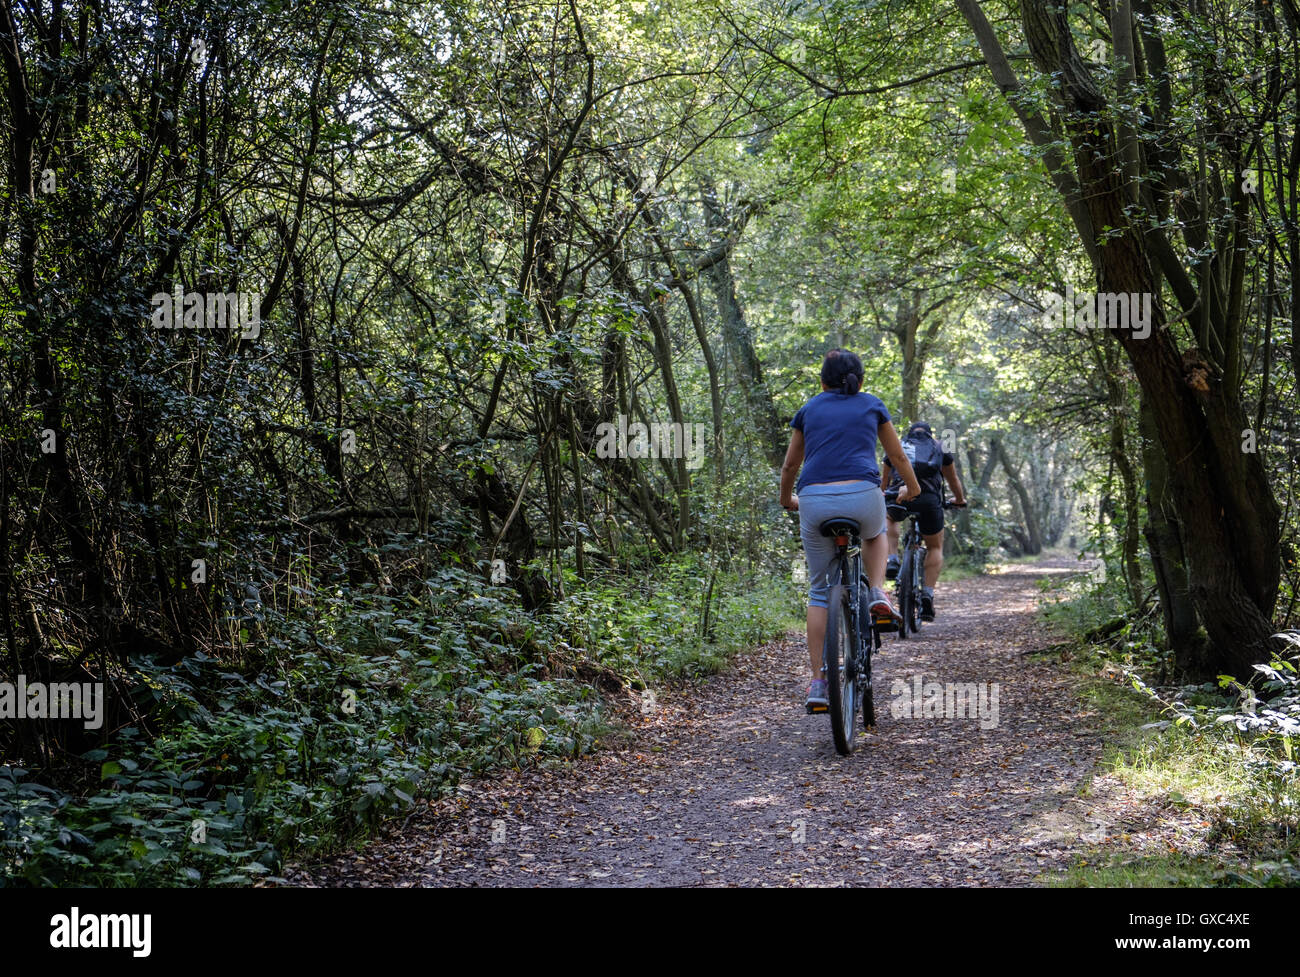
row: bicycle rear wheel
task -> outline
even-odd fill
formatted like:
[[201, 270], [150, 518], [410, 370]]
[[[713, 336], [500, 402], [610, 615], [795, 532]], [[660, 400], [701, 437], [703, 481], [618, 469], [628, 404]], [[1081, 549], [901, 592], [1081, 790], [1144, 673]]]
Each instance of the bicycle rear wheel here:
[[848, 755], [854, 750], [857, 699], [856, 664], [854, 658], [854, 645], [848, 608], [848, 589], [840, 583], [830, 588], [826, 631], [824, 645], [824, 664], [827, 682], [833, 740], [837, 751], [842, 755]]
[[876, 722], [874, 703], [872, 657], [880, 643], [879, 633], [873, 622], [863, 640], [857, 677], [858, 685], [858, 695], [860, 702], [864, 729], [874, 727]]

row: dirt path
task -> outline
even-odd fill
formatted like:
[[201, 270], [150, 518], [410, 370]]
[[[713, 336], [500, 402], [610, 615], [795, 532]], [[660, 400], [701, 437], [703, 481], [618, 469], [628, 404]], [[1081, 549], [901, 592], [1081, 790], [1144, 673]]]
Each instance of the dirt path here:
[[[1035, 616], [1040, 579], [1077, 570], [1077, 564], [1048, 561], [939, 587], [939, 619], [905, 642], [890, 635], [877, 661], [877, 727], [848, 759], [834, 753], [827, 716], [805, 715], [806, 659], [802, 635], [793, 635], [740, 655], [732, 668], [698, 688], [659, 693], [653, 713], [635, 717], [633, 744], [557, 770], [516, 773], [464, 786], [457, 796], [440, 801], [360, 852], [287, 873], [289, 882], [302, 885], [501, 886], [886, 885], [1027, 885], [1045, 872], [1064, 867], [1087, 824], [1088, 804], [1076, 796], [1101, 753], [1094, 720], [1078, 703], [1063, 667], [1024, 657], [1052, 640]], [[997, 684], [997, 724], [987, 698], [985, 719], [895, 717], [896, 679], [911, 689], [918, 674], [926, 681]]]

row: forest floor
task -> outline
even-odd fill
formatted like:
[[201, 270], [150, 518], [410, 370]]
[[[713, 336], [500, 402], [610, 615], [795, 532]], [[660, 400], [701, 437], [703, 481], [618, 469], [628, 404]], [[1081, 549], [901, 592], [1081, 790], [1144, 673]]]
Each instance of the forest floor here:
[[[806, 715], [807, 659], [801, 632], [739, 654], [727, 670], [700, 683], [657, 691], [651, 710], [625, 709], [626, 736], [586, 759], [465, 782], [455, 794], [422, 806], [404, 822], [395, 822], [364, 849], [285, 871], [288, 884], [314, 886], [760, 886], [770, 885], [1013, 886], [1045, 884], [1076, 858], [1123, 833], [1126, 844], [1162, 853], [1188, 845], [1197, 829], [1129, 795], [1113, 778], [1093, 776], [1102, 753], [1102, 719], [1079, 695], [1080, 678], [1059, 662], [1031, 656], [1057, 639], [1036, 612], [1043, 577], [1080, 572], [1075, 562], [1049, 557], [1035, 563], [1005, 566], [988, 575], [939, 584], [936, 621], [905, 642], [890, 634], [875, 661], [877, 724], [849, 758], [835, 754], [828, 715]], [[915, 677], [943, 683], [997, 683], [997, 710], [978, 718], [911, 718], [899, 715], [896, 679], [912, 692]]]

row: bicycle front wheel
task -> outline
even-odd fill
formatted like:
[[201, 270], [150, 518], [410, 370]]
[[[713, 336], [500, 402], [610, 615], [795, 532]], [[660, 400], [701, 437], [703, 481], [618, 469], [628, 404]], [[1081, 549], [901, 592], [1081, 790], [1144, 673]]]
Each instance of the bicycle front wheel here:
[[905, 550], [902, 562], [897, 577], [897, 592], [899, 603], [898, 611], [902, 619], [898, 631], [900, 640], [907, 638], [912, 617], [911, 610], [916, 598], [913, 585], [913, 565], [915, 561], [915, 551], [909, 546]]
[[842, 755], [849, 755], [854, 749], [855, 739], [857, 684], [855, 674], [854, 645], [848, 603], [848, 588], [841, 584], [836, 584], [830, 589], [826, 632], [824, 643], [824, 663], [828, 687], [829, 708], [835, 749]]
[[920, 586], [925, 579], [924, 568], [926, 564], [926, 550], [921, 549], [911, 551], [911, 601], [907, 610], [907, 625], [911, 629], [911, 633], [917, 634], [920, 630]]
[[914, 552], [912, 568], [912, 595], [910, 625], [913, 634], [918, 633], [922, 625], [922, 587], [924, 579], [924, 568], [926, 551], [923, 546]]

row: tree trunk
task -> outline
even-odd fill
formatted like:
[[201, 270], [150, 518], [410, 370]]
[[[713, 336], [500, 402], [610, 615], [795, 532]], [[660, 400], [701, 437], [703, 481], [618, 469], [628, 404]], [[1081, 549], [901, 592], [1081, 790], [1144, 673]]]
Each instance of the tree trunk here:
[[1128, 398], [1124, 383], [1118, 375], [1119, 364], [1113, 348], [1108, 345], [1105, 350], [1097, 349], [1100, 371], [1105, 379], [1108, 394], [1107, 403], [1110, 421], [1109, 442], [1109, 458], [1120, 476], [1123, 501], [1124, 523], [1121, 541], [1121, 564], [1130, 601], [1135, 609], [1141, 605], [1143, 591], [1140, 564], [1138, 558], [1139, 536], [1139, 517], [1136, 477], [1128, 455], [1125, 432]]
[[917, 338], [919, 323], [919, 303], [916, 289], [901, 290], [895, 326], [895, 333], [899, 341], [902, 359], [901, 415], [897, 422], [911, 423], [918, 419], [919, 405], [919, 391], [924, 365], [923, 357], [918, 355]]
[[[1245, 679], [1271, 654], [1271, 619], [1280, 578], [1279, 511], [1259, 454], [1241, 451], [1241, 433], [1246, 426], [1233, 367], [1241, 339], [1235, 299], [1227, 301], [1204, 280], [1198, 290], [1160, 229], [1130, 218], [1124, 178], [1124, 155], [1107, 120], [1109, 108], [1074, 45], [1063, 8], [1047, 0], [1024, 0], [1021, 6], [1026, 39], [1037, 68], [1058, 80], [1067, 137], [1076, 152], [1077, 184], [1069, 174], [1051, 170], [1086, 250], [1093, 256], [1099, 291], [1154, 296], [1147, 336], [1131, 326], [1105, 330], [1123, 346], [1151, 409], [1158, 439], [1167, 457], [1177, 461], [1179, 476], [1168, 481], [1172, 501], [1188, 530], [1184, 538], [1193, 598], [1212, 641], [1213, 657], [1206, 672], [1229, 671]], [[1179, 353], [1166, 321], [1151, 263], [1155, 256], [1185, 314], [1203, 311], [1223, 353], [1216, 364], [1202, 348]], [[1019, 86], [976, 0], [958, 0], [1001, 89], [1009, 93]], [[1225, 276], [1230, 289], [1238, 283], [1235, 247]], [[1233, 219], [1239, 214], [1240, 186], [1230, 186]], [[1103, 247], [1096, 242], [1092, 228], [1109, 228]], [[1026, 129], [1037, 144], [1041, 135], [1026, 121]]]
[[1182, 531], [1170, 493], [1167, 460], [1158, 443], [1154, 416], [1145, 397], [1141, 401], [1139, 417], [1143, 464], [1147, 477], [1146, 505], [1148, 520], [1144, 530], [1156, 580], [1168, 646], [1174, 658], [1175, 670], [1180, 676], [1202, 675], [1209, 666], [1204, 632], [1200, 630], [1191, 591], [1182, 539]]
[[[736, 294], [729, 247], [708, 268], [709, 279], [718, 301], [723, 338], [747, 402], [749, 413], [763, 453], [772, 467], [779, 468], [783, 461], [789, 440], [788, 433], [779, 418], [766, 381], [761, 363], [755, 351], [751, 332]], [[713, 188], [705, 184], [703, 197], [709, 230], [722, 240], [732, 233]]]
[[1034, 508], [1028, 494], [1018, 473], [1012, 467], [1002, 442], [997, 440], [996, 445], [997, 454], [1008, 480], [1017, 498], [1022, 518], [1025, 524], [1025, 532], [1022, 538], [1023, 550], [1029, 555], [1039, 554], [1042, 549], [1042, 538]]

